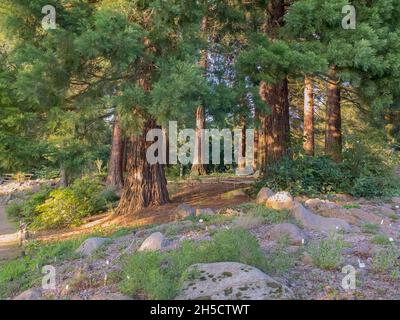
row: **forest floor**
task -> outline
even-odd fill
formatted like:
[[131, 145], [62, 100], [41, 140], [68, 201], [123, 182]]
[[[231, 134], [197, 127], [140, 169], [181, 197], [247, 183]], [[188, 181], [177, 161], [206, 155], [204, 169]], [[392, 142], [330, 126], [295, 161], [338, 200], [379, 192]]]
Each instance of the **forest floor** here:
[[[123, 216], [116, 216], [105, 214], [95, 217], [79, 228], [54, 232], [42, 232], [33, 236], [38, 240], [49, 242], [73, 238], [85, 234], [89, 237], [105, 237], [109, 240], [91, 256], [76, 256], [61, 260], [54, 259], [54, 266], [57, 271], [57, 285], [55, 290], [43, 293], [42, 299], [52, 299], [142, 299], [146, 296], [126, 296], [121, 294], [119, 283], [115, 279], [115, 274], [121, 274], [124, 267], [122, 257], [134, 254], [146, 238], [155, 232], [161, 232], [167, 239], [168, 245], [160, 251], [165, 252], [178, 249], [183, 241], [190, 240], [199, 243], [210, 240], [217, 230], [232, 229], [238, 227], [246, 229], [257, 239], [264, 256], [275, 264], [269, 275], [292, 290], [296, 299], [400, 299], [399, 263], [400, 255], [399, 247], [400, 239], [400, 198], [370, 200], [342, 195], [331, 195], [327, 204], [328, 209], [321, 213], [314, 212], [322, 216], [348, 219], [352, 229], [342, 234], [345, 245], [337, 252], [336, 248], [328, 248], [322, 254], [321, 259], [339, 259], [338, 267], [324, 268], [309, 253], [309, 244], [320, 243], [329, 237], [328, 233], [304, 228], [292, 220], [275, 222], [255, 219], [247, 217], [246, 206], [254, 206], [254, 200], [241, 192], [235, 193], [230, 191], [249, 187], [249, 181], [245, 179], [235, 181], [209, 180], [202, 183], [196, 182], [189, 182], [170, 185], [172, 202], [167, 205], [156, 208], [149, 208], [133, 215]], [[307, 240], [306, 244], [286, 244], [282, 246], [279, 241], [270, 237], [271, 229], [284, 222], [294, 224], [299, 228]], [[208, 220], [176, 220], [176, 208], [184, 202], [194, 208], [210, 208], [216, 213]], [[342, 271], [342, 267], [348, 265], [354, 266], [357, 277], [356, 290], [344, 290], [342, 281], [345, 275]], [[353, 213], [365, 220], [353, 222]], [[309, 198], [302, 197], [295, 200], [305, 204]], [[23, 291], [21, 287], [10, 298]]]

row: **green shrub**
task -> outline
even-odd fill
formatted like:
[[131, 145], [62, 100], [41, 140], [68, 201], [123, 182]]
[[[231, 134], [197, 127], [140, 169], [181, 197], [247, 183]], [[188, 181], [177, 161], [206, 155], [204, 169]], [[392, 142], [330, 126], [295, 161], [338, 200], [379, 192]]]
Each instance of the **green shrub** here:
[[398, 259], [400, 255], [400, 251], [393, 246], [390, 246], [390, 247], [382, 249], [375, 253], [373, 257], [372, 258], [372, 264], [371, 266], [373, 271], [377, 273], [383, 273], [391, 271], [398, 271], [399, 267], [400, 267]]
[[363, 233], [375, 234], [379, 231], [380, 227], [379, 225], [370, 223], [363, 223], [361, 227]]
[[157, 252], [140, 252], [136, 253], [129, 258], [125, 264], [123, 280], [120, 285], [122, 291], [132, 296], [136, 295], [143, 294], [150, 299], [171, 299], [177, 295], [182, 284], [188, 275], [185, 272], [189, 266], [198, 263], [207, 263], [228, 261], [239, 262], [254, 266], [264, 271], [268, 271], [268, 263], [263, 254], [255, 237], [245, 230], [236, 229], [221, 231], [214, 235], [211, 241], [202, 242], [198, 244], [187, 241], [183, 243], [182, 247], [175, 251], [161, 253]]
[[262, 187], [267, 186], [277, 191], [286, 190], [294, 195], [303, 194], [314, 195], [341, 191], [344, 177], [339, 165], [325, 157], [310, 157], [306, 156], [292, 160], [287, 158], [283, 159], [280, 163], [267, 168], [267, 176], [256, 183], [256, 192]]
[[11, 203], [6, 206], [5, 210], [9, 218], [14, 220], [14, 219], [16, 220], [20, 218], [22, 216], [23, 206], [21, 203]]
[[391, 243], [391, 242], [387, 236], [383, 235], [375, 235], [371, 241], [371, 242], [378, 245], [390, 245]]
[[279, 163], [268, 167], [266, 171], [267, 175], [256, 182], [251, 190], [254, 196], [261, 188], [266, 186], [274, 190], [279, 191], [285, 190], [294, 195], [303, 195], [316, 196], [320, 194], [337, 193], [345, 193], [360, 197], [376, 197], [389, 196], [395, 194], [398, 190], [398, 180], [392, 173], [392, 168], [390, 164], [385, 162], [385, 159], [372, 153], [355, 156], [356, 152], [360, 152], [360, 150], [348, 149], [344, 154], [344, 160], [340, 163], [336, 163], [326, 157], [318, 157], [300, 156], [294, 159], [285, 158]]
[[108, 201], [113, 201], [114, 196], [111, 190], [104, 191], [99, 179], [90, 177], [83, 177], [85, 178], [75, 180], [73, 184], [66, 188], [60, 188], [51, 192], [48, 199], [42, 204], [36, 207], [38, 215], [34, 220], [32, 224], [32, 228], [37, 229], [51, 229], [65, 227], [76, 226], [82, 224], [82, 219], [103, 210], [106, 206]]
[[349, 189], [349, 193], [357, 197], [366, 197], [370, 198], [375, 197], [381, 197], [390, 195], [392, 190], [396, 189], [395, 183], [392, 179], [387, 176], [380, 176], [362, 175], [354, 180], [354, 184], [350, 190]]
[[339, 266], [342, 261], [342, 250], [346, 247], [346, 243], [343, 241], [341, 236], [337, 234], [331, 234], [325, 239], [318, 241], [320, 242], [311, 243], [308, 248], [308, 252], [312, 258], [313, 263], [318, 267], [322, 269], [330, 270], [334, 270]]
[[291, 213], [287, 210], [275, 210], [267, 208], [263, 205], [257, 205], [249, 210], [247, 214], [250, 216], [255, 217], [261, 217], [264, 221], [265, 223], [270, 224], [275, 224], [287, 222], [291, 220]]
[[6, 212], [11, 219], [18, 220], [23, 220], [28, 223], [32, 222], [38, 214], [36, 208], [40, 205], [44, 203], [46, 199], [49, 195], [52, 189], [49, 185], [41, 188], [38, 192], [32, 194], [25, 200], [20, 203], [12, 203], [6, 207]]

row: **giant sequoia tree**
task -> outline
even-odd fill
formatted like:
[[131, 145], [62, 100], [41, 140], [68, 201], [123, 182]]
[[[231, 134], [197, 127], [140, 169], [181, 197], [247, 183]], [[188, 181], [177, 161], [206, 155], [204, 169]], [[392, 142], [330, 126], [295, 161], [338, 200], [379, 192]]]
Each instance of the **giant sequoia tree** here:
[[[303, 46], [307, 46], [318, 56], [326, 60], [325, 68], [315, 69], [314, 74], [321, 78], [325, 81], [327, 90], [325, 99], [326, 105], [325, 153], [336, 161], [340, 161], [342, 152], [341, 104], [344, 96], [341, 92], [355, 92], [359, 102], [353, 105], [357, 107], [362, 103], [370, 111], [369, 115], [376, 115], [393, 101], [393, 94], [396, 95], [399, 76], [398, 71], [398, 62], [392, 58], [398, 55], [398, 46], [396, 42], [399, 36], [399, 23], [393, 18], [398, 13], [400, 2], [396, 0], [390, 1], [377, 1], [369, 2], [361, 1], [331, 0], [327, 1], [313, 0], [296, 1], [291, 5], [285, 18], [286, 22], [285, 28], [292, 40]], [[356, 21], [355, 29], [349, 29], [343, 28], [342, 21], [345, 17], [341, 10], [348, 4], [355, 5]]]

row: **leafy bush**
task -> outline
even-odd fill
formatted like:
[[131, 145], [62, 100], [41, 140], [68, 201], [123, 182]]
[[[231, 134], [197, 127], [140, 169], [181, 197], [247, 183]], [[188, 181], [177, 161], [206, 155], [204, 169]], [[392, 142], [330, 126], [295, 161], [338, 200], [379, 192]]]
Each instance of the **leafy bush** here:
[[339, 266], [342, 261], [342, 251], [346, 246], [346, 244], [338, 234], [331, 234], [328, 238], [318, 241], [320, 242], [311, 243], [308, 248], [308, 252], [312, 258], [313, 263], [318, 267], [322, 269], [331, 270], [335, 269]]
[[11, 219], [18, 220], [23, 220], [28, 223], [32, 222], [38, 214], [36, 209], [39, 205], [43, 204], [48, 197], [51, 192], [52, 188], [50, 186], [46, 186], [41, 188], [38, 192], [32, 194], [25, 200], [19, 203], [12, 203], [7, 206], [5, 210], [8, 215]]
[[221, 231], [214, 235], [212, 240], [203, 242], [199, 244], [187, 241], [183, 243], [182, 247], [175, 251], [161, 253], [157, 252], [137, 252], [128, 259], [124, 268], [124, 273], [123, 280], [120, 285], [122, 291], [127, 294], [132, 295], [144, 294], [147, 298], [154, 299], [171, 299], [177, 295], [181, 286], [187, 275], [185, 272], [189, 266], [198, 263], [207, 263], [228, 261], [245, 263], [256, 267], [267, 272], [268, 266], [268, 262], [264, 256], [255, 237], [245, 230], [236, 229]]
[[306, 156], [291, 160], [287, 158], [283, 159], [281, 163], [268, 167], [266, 176], [256, 183], [256, 192], [263, 187], [267, 186], [277, 191], [286, 190], [295, 195], [302, 194], [316, 195], [317, 194], [340, 191], [344, 177], [338, 165], [325, 157], [308, 157]]
[[390, 165], [385, 163], [382, 158], [371, 155], [366, 156], [361, 160], [361, 156], [353, 157], [354, 153], [347, 151], [346, 155], [342, 163], [336, 163], [326, 157], [319, 157], [299, 156], [293, 160], [288, 158], [283, 159], [280, 163], [268, 167], [266, 171], [266, 176], [257, 181], [252, 190], [254, 195], [263, 187], [267, 186], [277, 191], [287, 190], [294, 195], [305, 194], [311, 196], [316, 196], [320, 194], [337, 193], [347, 193], [359, 197], [377, 197], [391, 195], [397, 190], [397, 183], [393, 177]]
[[66, 188], [57, 189], [51, 192], [48, 199], [42, 204], [36, 207], [38, 215], [34, 220], [32, 226], [35, 229], [47, 229], [76, 226], [82, 223], [82, 219], [98, 212], [106, 208], [106, 204], [117, 199], [115, 193], [110, 189], [103, 190], [103, 186], [98, 178], [84, 177], [84, 178], [75, 180], [73, 184]]

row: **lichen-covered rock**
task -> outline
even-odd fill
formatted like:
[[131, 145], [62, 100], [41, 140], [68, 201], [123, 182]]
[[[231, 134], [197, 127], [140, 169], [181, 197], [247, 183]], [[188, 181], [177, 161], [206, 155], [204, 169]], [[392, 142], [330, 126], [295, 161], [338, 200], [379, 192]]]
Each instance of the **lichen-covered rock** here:
[[76, 251], [79, 254], [81, 254], [85, 256], [89, 256], [93, 254], [96, 250], [102, 246], [105, 242], [110, 241], [110, 239], [106, 238], [88, 238], [88, 239], [84, 241], [81, 245]]
[[196, 278], [185, 281], [182, 291], [176, 298], [178, 300], [193, 300], [197, 299], [210, 300], [279, 300], [292, 299], [293, 295], [292, 291], [284, 285], [264, 273], [257, 268], [243, 264], [234, 262], [218, 262], [220, 263], [198, 264], [189, 267], [188, 274], [195, 274]]
[[330, 218], [336, 218], [344, 220], [349, 223], [354, 224], [358, 224], [359, 220], [355, 217], [349, 214], [348, 210], [338, 205], [333, 202], [326, 200], [314, 199], [310, 199], [305, 202], [305, 204], [308, 208], [319, 215]]
[[160, 250], [166, 246], [167, 242], [167, 241], [162, 233], [158, 232], [152, 234], [147, 238], [146, 238], [138, 250], [139, 251], [156, 251]]
[[269, 208], [277, 210], [283, 210], [285, 209], [290, 210], [293, 208], [294, 204], [294, 200], [290, 193], [286, 192], [279, 192], [268, 198], [265, 204], [267, 208]]
[[256, 203], [259, 204], [265, 204], [268, 199], [274, 195], [274, 192], [270, 189], [266, 187], [263, 187], [259, 192], [256, 199]]
[[326, 232], [343, 230], [344, 231], [350, 231], [350, 225], [345, 221], [341, 219], [335, 218], [328, 218], [317, 215], [311, 212], [307, 209], [300, 203], [296, 202], [293, 208], [292, 213], [297, 221], [303, 225], [306, 228], [314, 230]]
[[278, 240], [286, 235], [292, 244], [297, 245], [302, 245], [303, 241], [305, 242], [307, 238], [307, 236], [300, 228], [295, 225], [288, 223], [281, 223], [283, 224], [278, 224], [273, 226], [268, 232], [267, 234], [267, 238], [271, 240]]

